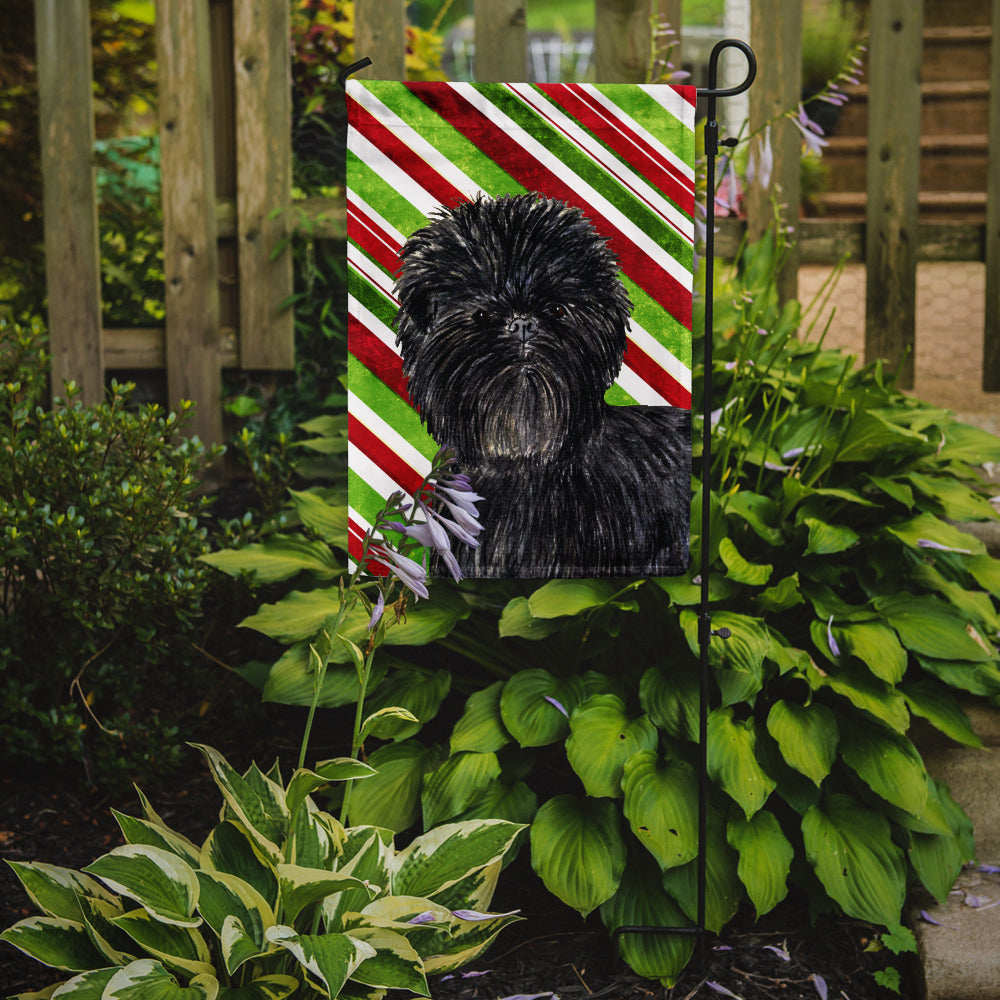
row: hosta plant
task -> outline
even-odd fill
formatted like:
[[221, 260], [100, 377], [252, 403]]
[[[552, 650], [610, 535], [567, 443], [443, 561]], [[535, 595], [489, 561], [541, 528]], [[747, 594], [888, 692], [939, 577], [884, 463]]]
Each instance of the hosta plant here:
[[115, 813], [126, 841], [79, 872], [42, 863], [12, 862], [11, 866], [40, 912], [6, 929], [0, 938], [69, 977], [38, 996], [90, 1000], [276, 1000], [286, 997], [380, 998], [393, 988], [428, 997], [427, 975], [453, 969], [476, 957], [517, 914], [488, 912], [500, 867], [522, 827], [500, 820], [446, 824], [397, 850], [390, 830], [371, 826], [346, 827], [317, 807], [311, 795], [329, 782], [370, 779], [374, 769], [352, 758], [339, 758], [297, 770], [286, 784], [275, 767], [266, 773], [254, 765], [241, 775], [216, 750], [201, 746], [224, 802], [220, 820], [200, 846], [167, 826], [141, 794], [142, 819]]

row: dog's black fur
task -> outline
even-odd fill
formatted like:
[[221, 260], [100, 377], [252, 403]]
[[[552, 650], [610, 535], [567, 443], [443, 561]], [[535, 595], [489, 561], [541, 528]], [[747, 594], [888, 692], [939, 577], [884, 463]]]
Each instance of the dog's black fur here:
[[459, 545], [457, 555], [464, 574], [475, 577], [551, 577], [655, 575], [677, 573], [686, 569], [690, 497], [690, 412], [673, 407], [609, 406], [603, 397], [622, 365], [631, 305], [619, 275], [617, 259], [581, 211], [556, 200], [529, 194], [468, 202], [442, 211], [405, 242], [396, 290], [400, 303], [396, 329], [410, 395], [437, 444], [455, 449], [458, 468], [470, 476], [475, 490], [486, 498], [479, 506], [483, 529], [478, 550]]

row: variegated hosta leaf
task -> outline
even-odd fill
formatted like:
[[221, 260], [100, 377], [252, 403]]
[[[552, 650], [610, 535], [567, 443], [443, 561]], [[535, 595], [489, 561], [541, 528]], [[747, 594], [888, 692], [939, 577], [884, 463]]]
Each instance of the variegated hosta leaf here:
[[422, 896], [432, 898], [465, 877], [500, 860], [510, 848], [522, 826], [501, 820], [482, 820], [447, 824], [430, 831], [418, 837], [393, 859], [391, 890], [394, 894]]
[[491, 783], [500, 776], [501, 769], [495, 753], [489, 752], [461, 752], [452, 755], [434, 771], [426, 775], [421, 798], [424, 826], [429, 828], [456, 817], [480, 797]]
[[337, 819], [315, 807], [311, 799], [307, 798], [303, 806], [295, 812], [289, 838], [284, 851], [287, 861], [309, 868], [330, 869], [336, 867], [336, 860], [341, 850], [345, 835], [344, 829]]
[[435, 901], [452, 910], [467, 908], [483, 911], [489, 910], [497, 885], [500, 873], [507, 856], [473, 872], [444, 889], [434, 894]]
[[289, 926], [277, 925], [268, 929], [266, 933], [269, 941], [289, 951], [296, 959], [311, 979], [326, 989], [331, 997], [337, 996], [347, 980], [364, 961], [375, 956], [375, 949], [365, 942], [342, 933], [333, 933], [318, 935], [299, 935]]
[[284, 1000], [292, 995], [300, 986], [300, 980], [288, 975], [273, 974], [260, 977], [245, 985], [237, 987], [223, 987], [218, 996], [217, 1000]]
[[351, 937], [365, 942], [375, 949], [375, 955], [363, 961], [351, 975], [352, 980], [369, 986], [390, 989], [403, 989], [425, 997], [430, 995], [421, 957], [403, 935], [389, 929], [369, 926], [360, 926], [350, 932]]
[[160, 848], [176, 855], [193, 867], [197, 866], [199, 857], [199, 848], [187, 838], [166, 827], [147, 820], [135, 818], [111, 809], [127, 842], [131, 844], [143, 844]]
[[258, 771], [252, 770], [245, 776], [239, 775], [218, 751], [205, 745], [191, 744], [202, 752], [208, 762], [215, 781], [228, 807], [234, 815], [247, 829], [266, 857], [274, 864], [280, 859], [279, 845], [285, 837], [289, 818], [283, 789]]
[[27, 1000], [33, 998], [51, 997], [57, 1000], [101, 1000], [106, 986], [119, 970], [117, 966], [87, 971], [73, 977], [60, 985], [53, 991], [52, 987], [41, 993], [21, 994], [10, 1000]]
[[[200, 886], [200, 894], [198, 908], [207, 923], [221, 940], [227, 920], [237, 920], [242, 937], [249, 938], [256, 954], [266, 950], [265, 929], [275, 924], [275, 916], [270, 905], [250, 884], [226, 873], [199, 871], [197, 875]], [[230, 966], [230, 958], [233, 954], [232, 949], [226, 949], [227, 970], [231, 974], [249, 956], [241, 943], [239, 960]], [[241, 936], [231, 929], [229, 935], [231, 941]]]
[[196, 976], [187, 987], [180, 986], [174, 976], [158, 962], [150, 959], [141, 959], [116, 972], [105, 987], [102, 1000], [216, 1000], [219, 993], [219, 982], [210, 974]]
[[114, 849], [88, 866], [83, 870], [100, 878], [111, 890], [136, 901], [153, 917], [164, 923], [185, 927], [196, 927], [202, 921], [195, 913], [199, 891], [198, 880], [192, 867], [172, 852], [143, 844], [128, 844]]
[[502, 681], [498, 681], [486, 688], [476, 692], [468, 698], [463, 715], [455, 725], [451, 736], [450, 749], [452, 754], [462, 751], [473, 751], [482, 753], [495, 752], [510, 742], [511, 738], [503, 724], [500, 708], [500, 696], [504, 685]]
[[360, 889], [369, 893], [369, 899], [376, 894], [366, 886], [363, 881], [353, 876], [334, 871], [326, 871], [294, 865], [279, 864], [277, 868], [279, 879], [282, 909], [286, 919], [293, 921], [305, 907], [346, 889]]
[[[630, 859], [618, 889], [600, 908], [601, 917], [608, 931], [613, 932], [620, 927], [644, 926], [663, 927], [686, 927], [692, 924], [675, 901], [663, 889], [655, 863], [638, 855]], [[644, 934], [623, 934], [619, 939], [620, 955], [635, 972], [642, 976], [657, 980], [670, 987], [690, 959], [694, 945], [694, 936], [689, 934]]]
[[802, 827], [806, 856], [826, 890], [848, 916], [884, 925], [898, 924], [905, 894], [905, 866], [901, 849], [892, 842], [889, 823], [881, 813], [865, 806], [848, 795], [838, 793], [828, 796], [824, 802], [810, 808], [803, 819]]
[[273, 866], [251, 837], [243, 825], [232, 821], [224, 821], [215, 827], [201, 848], [200, 868], [205, 871], [217, 871], [234, 876], [251, 885], [273, 907], [277, 906], [278, 890], [277, 875]]
[[110, 903], [103, 899], [87, 896], [80, 899], [85, 924], [92, 942], [105, 958], [105, 964], [123, 966], [141, 956], [133, 940], [112, 923], [115, 918], [122, 915], [124, 911], [119, 902]]
[[777, 741], [784, 759], [791, 767], [808, 777], [818, 786], [830, 772], [835, 758], [839, 737], [838, 725], [832, 711], [826, 706], [816, 701], [806, 706], [778, 699], [773, 705], [767, 717], [767, 728], [771, 736]]
[[457, 969], [478, 958], [489, 946], [502, 929], [512, 923], [523, 919], [515, 912], [500, 914], [480, 914], [474, 919], [465, 919], [461, 916], [469, 911], [457, 910], [451, 912], [455, 918], [450, 934], [443, 938], [430, 954], [425, 956], [424, 969], [427, 974], [439, 974]]
[[383, 892], [388, 890], [392, 851], [391, 832], [372, 827], [353, 827], [347, 831], [337, 869], [341, 874], [350, 875], [367, 884], [368, 888], [347, 889], [324, 899], [321, 906], [326, 930], [343, 930], [342, 919], [344, 913], [361, 911], [371, 900], [371, 891]]
[[635, 754], [626, 761], [623, 774], [624, 812], [634, 834], [664, 870], [688, 862], [698, 854], [698, 827], [697, 812], [698, 790], [696, 778], [690, 765], [676, 760], [661, 761], [653, 750], [646, 750]]
[[159, 959], [168, 967], [179, 969], [190, 975], [208, 974], [212, 972], [211, 956], [204, 938], [199, 932], [191, 928], [162, 923], [151, 917], [145, 910], [138, 909], [114, 918], [111, 922], [123, 931], [148, 953]]
[[710, 778], [734, 799], [743, 809], [748, 818], [761, 808], [777, 784], [760, 766], [756, 754], [756, 735], [753, 718], [738, 722], [733, 717], [733, 707], [714, 709], [708, 719], [707, 767]]
[[758, 918], [768, 912], [788, 894], [787, 879], [794, 854], [794, 849], [783, 833], [775, 816], [766, 810], [760, 810], [749, 820], [738, 816], [728, 823], [727, 838], [730, 845], [740, 853], [737, 872], [755, 908]]
[[89, 896], [113, 903], [117, 900], [95, 879], [74, 870], [43, 863], [33, 862], [9, 861], [9, 865], [32, 901], [45, 915], [79, 921], [83, 916], [79, 900], [80, 896]]
[[288, 785], [285, 795], [286, 808], [293, 817], [306, 798], [318, 789], [333, 781], [347, 780], [371, 777], [377, 773], [373, 767], [352, 758], [338, 758], [319, 763], [313, 770], [301, 768], [294, 773]]
[[602, 694], [591, 696], [573, 711], [570, 721], [571, 734], [566, 742], [566, 753], [570, 765], [581, 780], [588, 796], [618, 798], [622, 795], [621, 787], [623, 767], [627, 759], [639, 750], [654, 750], [658, 741], [658, 731], [649, 717], [644, 715], [632, 720], [627, 716], [624, 702], [615, 695]]
[[619, 885], [626, 861], [626, 847], [621, 835], [616, 804], [608, 800], [561, 795], [551, 799], [542, 805], [532, 825], [530, 834], [532, 865], [550, 891], [585, 916], [614, 894]]
[[75, 972], [105, 966], [105, 960], [95, 949], [82, 923], [63, 918], [35, 916], [20, 921], [0, 933], [0, 941], [5, 941], [42, 963], [51, 967]]

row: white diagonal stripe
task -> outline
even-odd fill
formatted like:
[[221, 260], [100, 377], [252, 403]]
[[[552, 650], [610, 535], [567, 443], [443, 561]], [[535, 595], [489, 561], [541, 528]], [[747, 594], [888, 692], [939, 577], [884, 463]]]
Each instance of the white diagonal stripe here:
[[388, 423], [354, 393], [348, 391], [348, 412], [363, 424], [420, 477], [425, 478], [431, 469], [431, 461], [424, 456], [400, 434], [398, 430]]
[[680, 360], [665, 346], [657, 340], [636, 322], [633, 317], [630, 321], [630, 327], [628, 333], [628, 339], [634, 341], [659, 367], [667, 372], [680, 384], [690, 392], [691, 386], [691, 373], [689, 367]]

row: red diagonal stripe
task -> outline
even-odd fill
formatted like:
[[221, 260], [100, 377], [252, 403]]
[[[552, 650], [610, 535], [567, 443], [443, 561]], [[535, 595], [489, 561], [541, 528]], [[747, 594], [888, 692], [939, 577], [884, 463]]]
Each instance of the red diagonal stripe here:
[[625, 364], [673, 406], [687, 409], [691, 409], [691, 393], [666, 370], [661, 366], [633, 341], [629, 341], [624, 359]]
[[401, 458], [360, 420], [349, 413], [348, 418], [348, 434], [350, 443], [358, 448], [376, 465], [380, 468], [404, 490], [412, 496], [420, 488], [424, 477]]
[[453, 185], [404, 142], [396, 134], [358, 103], [350, 119], [355, 128], [400, 167], [434, 198], [445, 206], [452, 207], [467, 199], [463, 193]]
[[[355, 562], [360, 562], [363, 551], [363, 542], [365, 531], [354, 521], [348, 518], [348, 553]], [[389, 574], [389, 568], [380, 562], [370, 559], [366, 567], [366, 571], [373, 575], [380, 576], [385, 576]]]
[[348, 351], [388, 387], [409, 405], [413, 405], [407, 390], [407, 381], [402, 368], [402, 358], [389, 348], [354, 315], [348, 315]]
[[542, 84], [539, 89], [617, 154], [642, 176], [686, 213], [693, 215], [695, 208], [693, 182], [662, 157], [647, 141], [601, 105], [580, 84]]
[[626, 274], [687, 328], [691, 328], [692, 292], [656, 263], [629, 238], [584, 200], [567, 181], [549, 169], [458, 93], [456, 89], [417, 82], [407, 84], [410, 90], [429, 107], [450, 123], [528, 190], [540, 191], [585, 211], [598, 232], [608, 240]]
[[349, 203], [347, 211], [347, 238], [366, 253], [390, 274], [395, 275], [399, 267], [399, 246], [395, 240], [371, 219]]

